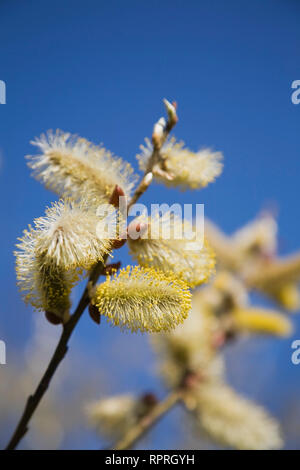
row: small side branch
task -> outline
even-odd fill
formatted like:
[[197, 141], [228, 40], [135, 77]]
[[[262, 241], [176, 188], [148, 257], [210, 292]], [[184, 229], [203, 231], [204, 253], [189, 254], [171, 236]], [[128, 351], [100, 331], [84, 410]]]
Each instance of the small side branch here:
[[155, 405], [149, 413], [145, 416], [122, 437], [112, 448], [112, 450], [124, 450], [129, 449], [147, 432], [169, 411], [179, 402], [181, 398], [181, 394], [180, 390], [175, 390], [170, 392], [168, 396], [162, 401]]

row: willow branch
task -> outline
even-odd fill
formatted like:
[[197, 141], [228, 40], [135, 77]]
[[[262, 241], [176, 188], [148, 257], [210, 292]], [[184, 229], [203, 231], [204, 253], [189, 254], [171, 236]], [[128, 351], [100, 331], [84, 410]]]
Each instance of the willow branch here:
[[58, 367], [64, 358], [68, 350], [68, 346], [69, 340], [76, 326], [90, 301], [89, 294], [89, 290], [88, 286], [95, 285], [99, 277], [104, 272], [107, 256], [104, 261], [97, 264], [92, 271], [89, 277], [89, 279], [75, 312], [67, 323], [63, 325], [63, 330], [57, 346], [44, 374], [39, 383], [33, 395], [29, 396], [24, 411], [16, 428], [5, 450], [14, 450], [16, 448], [27, 432], [29, 423], [40, 402], [45, 394]]
[[[24, 411], [16, 428], [5, 450], [14, 450], [18, 445], [27, 432], [29, 423], [38, 406], [46, 392], [57, 369], [67, 353], [69, 340], [76, 326], [90, 301], [88, 285], [95, 285], [99, 277], [104, 271], [107, 258], [103, 262], [99, 262], [94, 268], [91, 273], [86, 287], [75, 311], [68, 322], [63, 325], [62, 333], [54, 353], [43, 376], [40, 381], [33, 395], [29, 396]], [[147, 189], [151, 183], [152, 179], [152, 167], [153, 155], [149, 161], [151, 162], [140, 183], [136, 189], [128, 205], [127, 210], [136, 202]], [[162, 138], [165, 140], [168, 134], [177, 121], [172, 122], [172, 115], [169, 114], [169, 118], [163, 130]], [[157, 154], [158, 149], [154, 145], [153, 154]]]
[[124, 450], [129, 449], [147, 432], [169, 411], [180, 401], [181, 397], [181, 392], [178, 390], [174, 390], [169, 393], [167, 397], [152, 408], [150, 412], [139, 421], [136, 425], [129, 429], [127, 433], [112, 447], [112, 450]]

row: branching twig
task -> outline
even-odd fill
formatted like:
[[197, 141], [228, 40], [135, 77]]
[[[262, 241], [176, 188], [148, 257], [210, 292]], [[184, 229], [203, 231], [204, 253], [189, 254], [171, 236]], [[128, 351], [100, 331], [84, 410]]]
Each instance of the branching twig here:
[[[53, 377], [59, 365], [67, 353], [69, 340], [84, 311], [89, 304], [89, 290], [87, 285], [84, 291], [77, 307], [74, 313], [66, 324], [64, 324], [62, 333], [57, 346], [48, 366], [33, 395], [29, 396], [24, 411], [12, 437], [9, 442], [5, 450], [14, 450], [18, 445], [27, 432], [29, 423], [41, 400], [46, 392]], [[128, 204], [128, 210], [139, 198], [146, 190], [149, 186], [152, 180], [152, 163], [150, 164], [134, 194]], [[177, 116], [168, 109], [168, 102], [165, 102], [168, 113], [168, 120], [162, 131], [162, 142], [166, 139], [170, 131], [177, 121]], [[100, 275], [104, 270], [107, 257], [104, 262], [98, 263], [91, 272], [88, 282], [90, 284], [95, 285]], [[154, 145], [153, 153], [157, 154], [158, 150]], [[150, 163], [154, 159], [150, 157]]]
[[[200, 370], [193, 372], [187, 370], [183, 375], [180, 385], [173, 389], [164, 400], [158, 403], [144, 416], [139, 420], [137, 424], [126, 432], [111, 448], [113, 450], [126, 450], [132, 448], [133, 445], [168, 412], [178, 403], [184, 404], [185, 393], [195, 387], [198, 387], [202, 380], [202, 375]], [[222, 343], [216, 345], [216, 349], [219, 349], [232, 339], [227, 336]]]
[[111, 448], [114, 450], [123, 450], [130, 449], [145, 433], [151, 429], [154, 424], [161, 418], [180, 401], [181, 397], [181, 390], [172, 390], [165, 399], [154, 406], [150, 412], [139, 421], [136, 425], [129, 429], [127, 433]]

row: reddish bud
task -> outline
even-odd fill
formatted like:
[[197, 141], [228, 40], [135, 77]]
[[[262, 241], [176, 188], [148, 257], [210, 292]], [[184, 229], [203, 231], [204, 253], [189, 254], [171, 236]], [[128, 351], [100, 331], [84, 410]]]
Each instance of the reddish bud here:
[[113, 205], [114, 207], [118, 208], [119, 206], [119, 197], [124, 196], [125, 196], [125, 194], [122, 188], [117, 185], [116, 185], [114, 189], [110, 198], [109, 203]]
[[90, 303], [89, 306], [89, 314], [91, 318], [96, 324], [100, 324], [101, 320], [101, 316], [99, 312], [99, 311], [96, 306]]
[[137, 239], [142, 237], [145, 232], [146, 232], [148, 228], [148, 224], [146, 223], [140, 222], [136, 222], [134, 219], [129, 225], [127, 230], [128, 232], [129, 237], [133, 240], [137, 240]]

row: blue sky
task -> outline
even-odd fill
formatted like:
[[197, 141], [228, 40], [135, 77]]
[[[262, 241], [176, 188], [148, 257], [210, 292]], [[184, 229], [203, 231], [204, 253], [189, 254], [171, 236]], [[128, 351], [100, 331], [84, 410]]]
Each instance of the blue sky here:
[[[33, 218], [43, 214], [44, 207], [56, 198], [30, 177], [23, 155], [36, 151], [28, 144], [32, 138], [49, 129], [59, 128], [99, 142], [137, 167], [135, 156], [144, 138], [150, 135], [153, 123], [163, 114], [162, 97], [178, 101], [179, 122], [175, 134], [194, 149], [207, 146], [223, 152], [225, 159], [224, 173], [215, 184], [201, 192], [183, 193], [156, 185], [144, 198], [143, 202], [204, 202], [206, 214], [227, 231], [232, 231], [252, 218], [265, 206], [275, 206], [279, 213], [280, 252], [285, 254], [300, 248], [299, 176], [300, 170], [300, 106], [291, 103], [291, 83], [300, 77], [300, 3], [295, 0], [267, 0], [153, 1], [113, 0], [109, 2], [92, 0], [10, 1], [0, 0], [0, 79], [7, 83], [7, 105], [0, 105], [0, 141], [1, 163], [0, 171], [1, 241], [1, 283], [0, 334], [10, 347], [22, 349], [31, 334], [32, 311], [23, 305], [15, 286], [14, 260], [12, 254], [16, 238]], [[278, 362], [278, 371], [274, 384], [283, 374], [294, 386], [299, 386], [298, 370], [289, 364], [289, 343], [283, 344]], [[100, 350], [97, 340], [103, 336], [84, 318], [77, 334], [82, 344]], [[127, 381], [140, 389], [152, 379], [136, 370]], [[104, 327], [105, 334], [104, 345], [119, 333]], [[279, 347], [270, 342], [270, 353]], [[141, 338], [137, 336], [137, 347], [143, 347]], [[123, 249], [125, 260], [130, 260]]]

